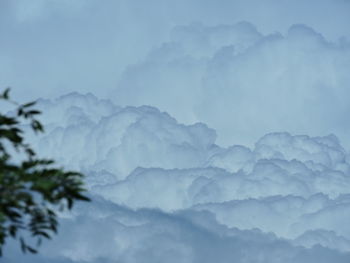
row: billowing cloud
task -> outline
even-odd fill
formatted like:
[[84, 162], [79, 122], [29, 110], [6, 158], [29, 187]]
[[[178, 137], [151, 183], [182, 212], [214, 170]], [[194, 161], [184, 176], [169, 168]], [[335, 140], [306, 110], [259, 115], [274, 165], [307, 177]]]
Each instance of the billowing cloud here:
[[[39, 107], [46, 113], [42, 120], [47, 124], [47, 134], [33, 141], [42, 154], [53, 157], [66, 166], [81, 170], [87, 174], [86, 182], [93, 199], [93, 203], [78, 205], [71, 215], [63, 215], [60, 234], [52, 241], [45, 244], [39, 257], [25, 257], [30, 262], [116, 262], [210, 262], [214, 261], [225, 262], [233, 258], [238, 262], [341, 262], [348, 262], [350, 255], [350, 233], [347, 227], [347, 222], [350, 215], [350, 185], [348, 153], [341, 145], [336, 136], [314, 137], [284, 133], [270, 133], [258, 140], [253, 148], [236, 145], [225, 148], [215, 145], [215, 131], [203, 124], [183, 125], [167, 114], [151, 107], [120, 107], [107, 100], [101, 100], [90, 94], [84, 95], [73, 93], [54, 100], [40, 100]], [[20, 257], [15, 244], [10, 242], [6, 262], [16, 262]]]
[[[208, 27], [198, 24], [174, 28], [172, 42], [165, 43], [151, 52], [143, 62], [129, 68], [124, 74], [115, 93], [118, 104], [135, 105], [153, 105], [167, 111], [183, 122], [203, 121], [218, 130], [218, 143], [228, 145], [238, 142], [250, 145], [264, 134], [276, 131], [287, 131], [298, 134], [323, 135], [334, 133], [345, 143], [349, 129], [347, 118], [350, 110], [347, 99], [350, 80], [347, 69], [350, 64], [350, 46], [348, 42], [329, 42], [322, 35], [306, 25], [293, 25], [285, 35], [278, 34], [262, 35], [250, 23], [241, 23], [234, 25], [225, 25]], [[176, 107], [180, 99], [183, 107]]]
[[102, 171], [111, 172], [119, 178], [124, 178], [133, 170], [139, 166], [146, 167], [179, 168], [189, 168], [203, 165], [207, 160], [209, 155], [218, 148], [214, 144], [216, 137], [215, 131], [200, 123], [189, 125], [180, 124], [166, 113], [162, 112], [155, 108], [147, 106], [139, 107], [128, 107], [122, 108], [115, 106], [109, 101], [99, 100], [91, 94], [86, 96], [75, 94], [61, 97], [54, 102], [48, 101], [40, 101], [39, 108], [46, 112], [44, 120], [47, 124], [47, 132], [45, 136], [36, 139], [41, 155], [53, 157], [61, 163], [73, 168], [89, 171]]

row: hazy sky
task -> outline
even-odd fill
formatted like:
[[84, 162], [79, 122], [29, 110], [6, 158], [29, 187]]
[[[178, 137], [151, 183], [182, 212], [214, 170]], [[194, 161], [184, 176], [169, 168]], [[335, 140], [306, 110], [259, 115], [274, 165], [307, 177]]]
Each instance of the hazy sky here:
[[91, 0], [2, 0], [0, 4], [1, 62], [0, 66], [1, 86], [13, 86], [19, 96], [24, 96], [22, 91], [29, 91], [30, 97], [53, 96], [74, 90], [84, 92], [89, 91], [105, 97], [107, 92], [116, 88], [121, 74], [128, 66], [142, 60], [152, 48], [158, 47], [164, 42], [168, 42], [172, 28], [178, 25], [187, 25], [193, 22], [200, 22], [207, 26], [215, 26], [221, 24], [234, 24], [241, 21], [247, 21], [255, 25], [258, 31], [264, 34], [279, 32], [285, 34], [292, 24], [306, 24], [329, 40], [337, 40], [341, 37], [348, 37], [350, 1], [344, 0], [262, 0], [181, 0], [175, 1], [153, 0], [146, 1], [136, 0], [104, 0], [103, 2]]
[[42, 119], [47, 128], [45, 136], [29, 138], [41, 155], [53, 158], [65, 167], [86, 173], [87, 187], [93, 199], [92, 203], [79, 205], [71, 215], [61, 215], [61, 231], [55, 239], [45, 243], [39, 256], [22, 256], [14, 242], [7, 244], [5, 257], [0, 262], [61, 263], [156, 263], [210, 263], [214, 262], [269, 263], [335, 263], [350, 262], [350, 154], [350, 102], [350, 1], [343, 0], [0, 0], [0, 87], [12, 86], [13, 99], [25, 101], [41, 98], [38, 107], [44, 112]]

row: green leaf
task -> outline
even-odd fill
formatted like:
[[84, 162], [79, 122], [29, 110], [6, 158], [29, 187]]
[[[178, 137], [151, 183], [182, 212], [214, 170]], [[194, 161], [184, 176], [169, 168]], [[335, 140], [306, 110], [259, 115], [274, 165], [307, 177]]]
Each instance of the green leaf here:
[[43, 126], [42, 125], [39, 121], [35, 120], [33, 120], [31, 124], [32, 129], [36, 132], [43, 132], [44, 130]]
[[[25, 232], [29, 232], [32, 237], [36, 239], [36, 247], [40, 246], [42, 238], [50, 239], [53, 234], [57, 233], [58, 222], [56, 211], [71, 209], [76, 201], [91, 201], [88, 197], [84, 195], [83, 180], [84, 175], [78, 172], [70, 171], [66, 172], [63, 168], [54, 168], [54, 160], [38, 158], [29, 144], [25, 143], [25, 134], [21, 127], [29, 124], [35, 132], [43, 132], [45, 127], [34, 117], [42, 112], [32, 108], [36, 102], [31, 102], [21, 105], [15, 102], [9, 100], [9, 89], [7, 89], [0, 95], [0, 99], [4, 99], [16, 106], [17, 117], [9, 116], [0, 113], [0, 225], [0, 257], [3, 246], [8, 238], [17, 238], [19, 235], [19, 242], [23, 252], [37, 253], [37, 249], [27, 244], [22, 235]], [[22, 154], [19, 159], [14, 156], [13, 149]]]
[[33, 101], [22, 105], [21, 107], [24, 108], [26, 108], [34, 106], [36, 103], [36, 101]]
[[26, 113], [31, 116], [41, 114], [41, 111], [35, 110], [31, 110]]
[[9, 98], [9, 96], [10, 88], [6, 88], [2, 95], [1, 96], [3, 99], [8, 100]]
[[37, 250], [29, 246], [26, 246], [26, 248], [29, 252], [33, 254], [37, 254], [39, 252]]

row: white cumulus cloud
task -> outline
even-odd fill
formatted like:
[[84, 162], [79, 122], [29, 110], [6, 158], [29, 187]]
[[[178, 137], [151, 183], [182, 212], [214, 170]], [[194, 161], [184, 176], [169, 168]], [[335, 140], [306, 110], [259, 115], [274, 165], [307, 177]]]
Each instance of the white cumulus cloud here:
[[[350, 55], [350, 43], [338, 41], [332, 42], [325, 39], [322, 34], [307, 26], [299, 24], [290, 27], [286, 34], [261, 35], [251, 24], [245, 22], [233, 25], [223, 25], [210, 27], [199, 24], [194, 24], [174, 28], [171, 41], [164, 43], [152, 51], [144, 61], [127, 68], [114, 95], [118, 104], [135, 105], [153, 105], [167, 111], [178, 119], [185, 122], [202, 121], [218, 130], [218, 143], [228, 145], [239, 142], [251, 145], [258, 138], [267, 133], [286, 130], [293, 133], [308, 134], [316, 136], [334, 133], [347, 145], [346, 135], [350, 132], [347, 120], [349, 113], [348, 95]], [[182, 107], [177, 106], [177, 101], [181, 101]]]
[[[350, 215], [350, 185], [348, 153], [335, 136], [315, 137], [285, 133], [269, 133], [256, 142], [254, 147], [235, 145], [225, 148], [217, 146], [215, 131], [200, 123], [189, 125], [181, 124], [169, 115], [152, 107], [120, 107], [107, 100], [101, 100], [90, 94], [84, 95], [72, 93], [53, 100], [40, 100], [39, 107], [45, 114], [42, 119], [47, 125], [47, 134], [32, 140], [41, 153], [56, 158], [60, 164], [80, 170], [87, 174], [86, 182], [93, 200], [91, 204], [78, 205], [72, 215], [61, 218], [62, 224], [59, 236], [45, 244], [39, 257], [27, 257], [28, 262], [59, 262], [63, 263], [92, 262], [210, 262], [214, 261], [225, 262], [233, 258], [238, 262], [341, 262], [349, 261], [350, 245], [350, 233], [347, 227], [347, 222]], [[5, 262], [17, 262], [21, 257], [14, 243], [9, 243]]]

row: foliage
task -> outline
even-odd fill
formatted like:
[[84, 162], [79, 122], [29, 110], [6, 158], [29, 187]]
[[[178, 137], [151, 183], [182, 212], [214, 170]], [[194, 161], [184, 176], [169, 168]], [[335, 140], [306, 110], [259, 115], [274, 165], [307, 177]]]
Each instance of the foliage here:
[[[24, 140], [24, 132], [21, 127], [27, 123], [35, 133], [40, 133], [44, 131], [43, 125], [35, 118], [42, 112], [33, 109], [35, 102], [23, 104], [19, 104], [10, 100], [9, 95], [9, 88], [0, 95], [0, 100], [11, 103], [16, 107], [13, 116], [0, 113], [0, 257], [2, 254], [2, 250], [5, 243], [8, 238], [13, 238], [19, 240], [23, 252], [37, 253], [37, 248], [41, 243], [43, 238], [50, 239], [53, 234], [57, 233], [58, 222], [57, 219], [57, 212], [71, 209], [76, 200], [90, 201], [88, 197], [84, 195], [83, 180], [83, 175], [77, 172], [65, 171], [63, 169], [53, 167], [54, 161], [52, 160], [38, 158], [33, 149]], [[36, 241], [36, 246], [28, 245], [26, 237], [29, 233]], [[15, 152], [17, 159], [12, 156]]]

